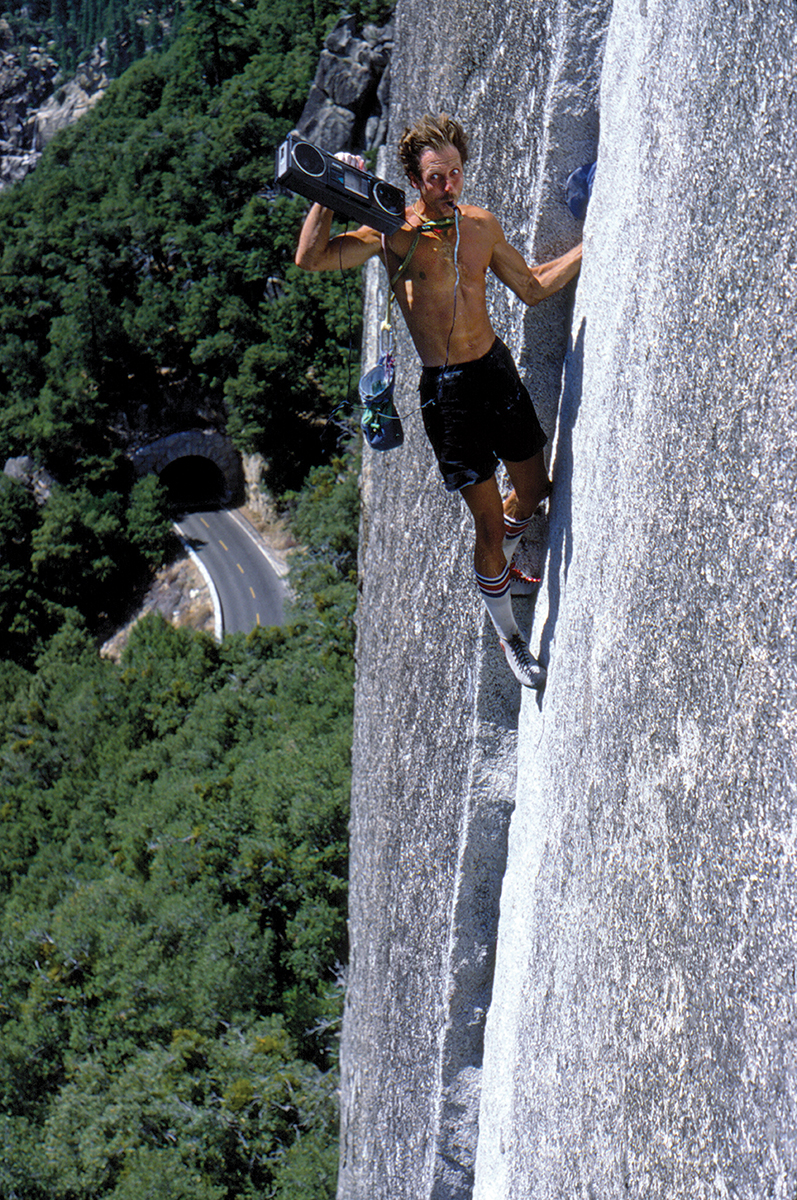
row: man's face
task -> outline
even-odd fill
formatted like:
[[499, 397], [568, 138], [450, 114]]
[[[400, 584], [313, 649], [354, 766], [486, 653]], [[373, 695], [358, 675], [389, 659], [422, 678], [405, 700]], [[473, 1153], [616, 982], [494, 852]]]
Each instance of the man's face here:
[[459, 151], [453, 145], [447, 145], [441, 150], [428, 148], [422, 152], [419, 161], [420, 175], [411, 179], [411, 184], [419, 190], [421, 200], [427, 211], [443, 217], [451, 216], [454, 207], [462, 192], [464, 184], [463, 167]]

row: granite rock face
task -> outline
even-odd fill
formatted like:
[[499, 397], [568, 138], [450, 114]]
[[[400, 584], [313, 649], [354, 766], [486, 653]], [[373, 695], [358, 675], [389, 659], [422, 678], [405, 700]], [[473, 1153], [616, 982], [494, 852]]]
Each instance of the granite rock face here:
[[[560, 199], [566, 173], [595, 155], [601, 121], [597, 182], [585, 225], [585, 264], [576, 290], [529, 312], [498, 289], [491, 303], [497, 330], [513, 348], [553, 443], [554, 493], [544, 548], [546, 571], [534, 611], [522, 611], [550, 677], [543, 697], [517, 695], [470, 583], [470, 520], [442, 488], [417, 415], [415, 352], [400, 340], [405, 447], [380, 458], [365, 452], [352, 830], [351, 971], [344, 1025], [340, 1200], [482, 1200], [792, 1198], [797, 1190], [797, 991], [795, 543], [797, 481], [795, 359], [795, 7], [785, 0], [759, 6], [712, 0], [615, 0], [615, 4], [511, 3], [496, 10], [461, 0], [433, 18], [413, 0], [398, 4], [389, 143], [423, 110], [448, 108], [474, 135], [466, 196], [492, 209], [527, 259], [548, 259], [582, 236]], [[371, 309], [376, 323], [382, 282], [370, 277]]]
[[25, 62], [11, 47], [11, 31], [6, 21], [0, 24], [0, 135], [0, 189], [10, 183], [16, 182], [32, 169], [40, 155], [41, 147], [36, 144], [35, 112], [52, 90], [58, 69], [57, 64], [49, 55], [31, 46]]
[[32, 495], [40, 507], [46, 503], [56, 482], [52, 475], [45, 468], [38, 466], [31, 457], [25, 455], [7, 459], [3, 468], [3, 474], [20, 482]]
[[330, 152], [371, 150], [382, 145], [386, 135], [390, 82], [389, 62], [393, 47], [393, 27], [391, 23], [380, 27], [369, 25], [360, 30], [354, 17], [344, 14], [327, 36], [309, 96], [297, 126], [297, 134]]
[[[500, 892], [514, 794], [519, 690], [483, 612], [473, 581], [471, 520], [458, 495], [446, 495], [418, 413], [418, 359], [405, 333], [399, 333], [399, 407], [404, 417], [405, 445], [384, 456], [367, 453], [363, 477], [362, 571], [355, 734], [350, 915], [352, 952], [343, 1044], [343, 1143], [339, 1193], [341, 1200], [453, 1200], [472, 1194], [485, 1014], [490, 1003]], [[379, 170], [398, 183], [393, 149], [404, 126], [429, 109], [454, 111], [473, 133], [467, 197], [496, 211], [515, 244], [530, 257], [549, 259], [579, 241], [582, 232], [562, 200], [566, 175], [596, 152], [599, 65], [607, 16], [607, 4], [550, 3], [531, 8], [518, 2], [502, 10], [453, 7], [431, 15], [399, 3], [388, 144]], [[497, 288], [491, 302], [497, 330], [512, 345], [548, 431], [554, 431], [573, 289], [531, 313]], [[556, 60], [544, 51], [552, 24], [569, 34]], [[372, 332], [382, 317], [383, 296], [371, 295]], [[527, 142], [548, 148], [538, 161], [517, 150]], [[528, 626], [531, 615], [528, 599], [516, 601], [517, 617]], [[377, 266], [369, 289], [384, 292]]]
[[786, 1197], [797, 1191], [797, 1023], [795, 1019], [797, 662], [795, 656], [797, 487], [795, 345], [797, 240], [792, 206], [797, 118], [792, 84], [797, 32], [794, 6], [781, 1], [762, 7], [693, 0], [615, 0], [601, 88], [602, 137], [559, 419], [546, 577], [535, 615], [534, 639], [550, 666], [542, 711], [526, 704], [521, 721], [518, 792], [502, 906], [494, 1000], [488, 1023], [476, 1191], [479, 1199], [640, 1196], [651, 1200]]
[[75, 77], [66, 83], [40, 107], [36, 115], [36, 143], [41, 149], [48, 144], [60, 130], [73, 124], [99, 102], [110, 84], [107, 43], [104, 39], [79, 66]]

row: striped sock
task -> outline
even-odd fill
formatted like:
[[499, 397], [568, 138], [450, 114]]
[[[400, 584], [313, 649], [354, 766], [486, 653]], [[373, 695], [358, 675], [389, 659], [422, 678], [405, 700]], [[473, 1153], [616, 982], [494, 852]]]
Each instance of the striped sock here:
[[509, 563], [508, 562], [503, 572], [495, 577], [489, 577], [476, 572], [476, 580], [483, 597], [486, 608], [499, 636], [505, 639], [510, 638], [519, 631], [513, 615], [510, 587]]
[[511, 563], [512, 558], [520, 542], [522, 536], [531, 521], [531, 516], [523, 520], [518, 521], [504, 514], [504, 520], [505, 534], [502, 548], [508, 563]]

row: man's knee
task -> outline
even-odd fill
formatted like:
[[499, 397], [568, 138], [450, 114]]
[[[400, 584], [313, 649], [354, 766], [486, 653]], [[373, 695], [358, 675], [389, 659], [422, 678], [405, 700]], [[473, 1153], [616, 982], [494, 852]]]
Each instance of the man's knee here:
[[532, 511], [547, 497], [551, 494], [553, 485], [548, 476], [543, 453], [541, 450], [531, 458], [521, 462], [505, 462], [520, 508]]

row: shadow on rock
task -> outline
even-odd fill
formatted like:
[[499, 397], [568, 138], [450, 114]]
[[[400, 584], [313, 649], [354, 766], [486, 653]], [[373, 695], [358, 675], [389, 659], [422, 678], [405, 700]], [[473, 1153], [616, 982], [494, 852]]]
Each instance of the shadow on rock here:
[[540, 660], [546, 665], [557, 622], [561, 597], [562, 579], [566, 580], [572, 555], [572, 503], [573, 433], [582, 397], [584, 348], [586, 319], [582, 319], [574, 345], [566, 360], [563, 391], [559, 415], [559, 431], [554, 471], [554, 489], [551, 502], [549, 534], [550, 546], [547, 576], [548, 598], [548, 612], [541, 636]]

